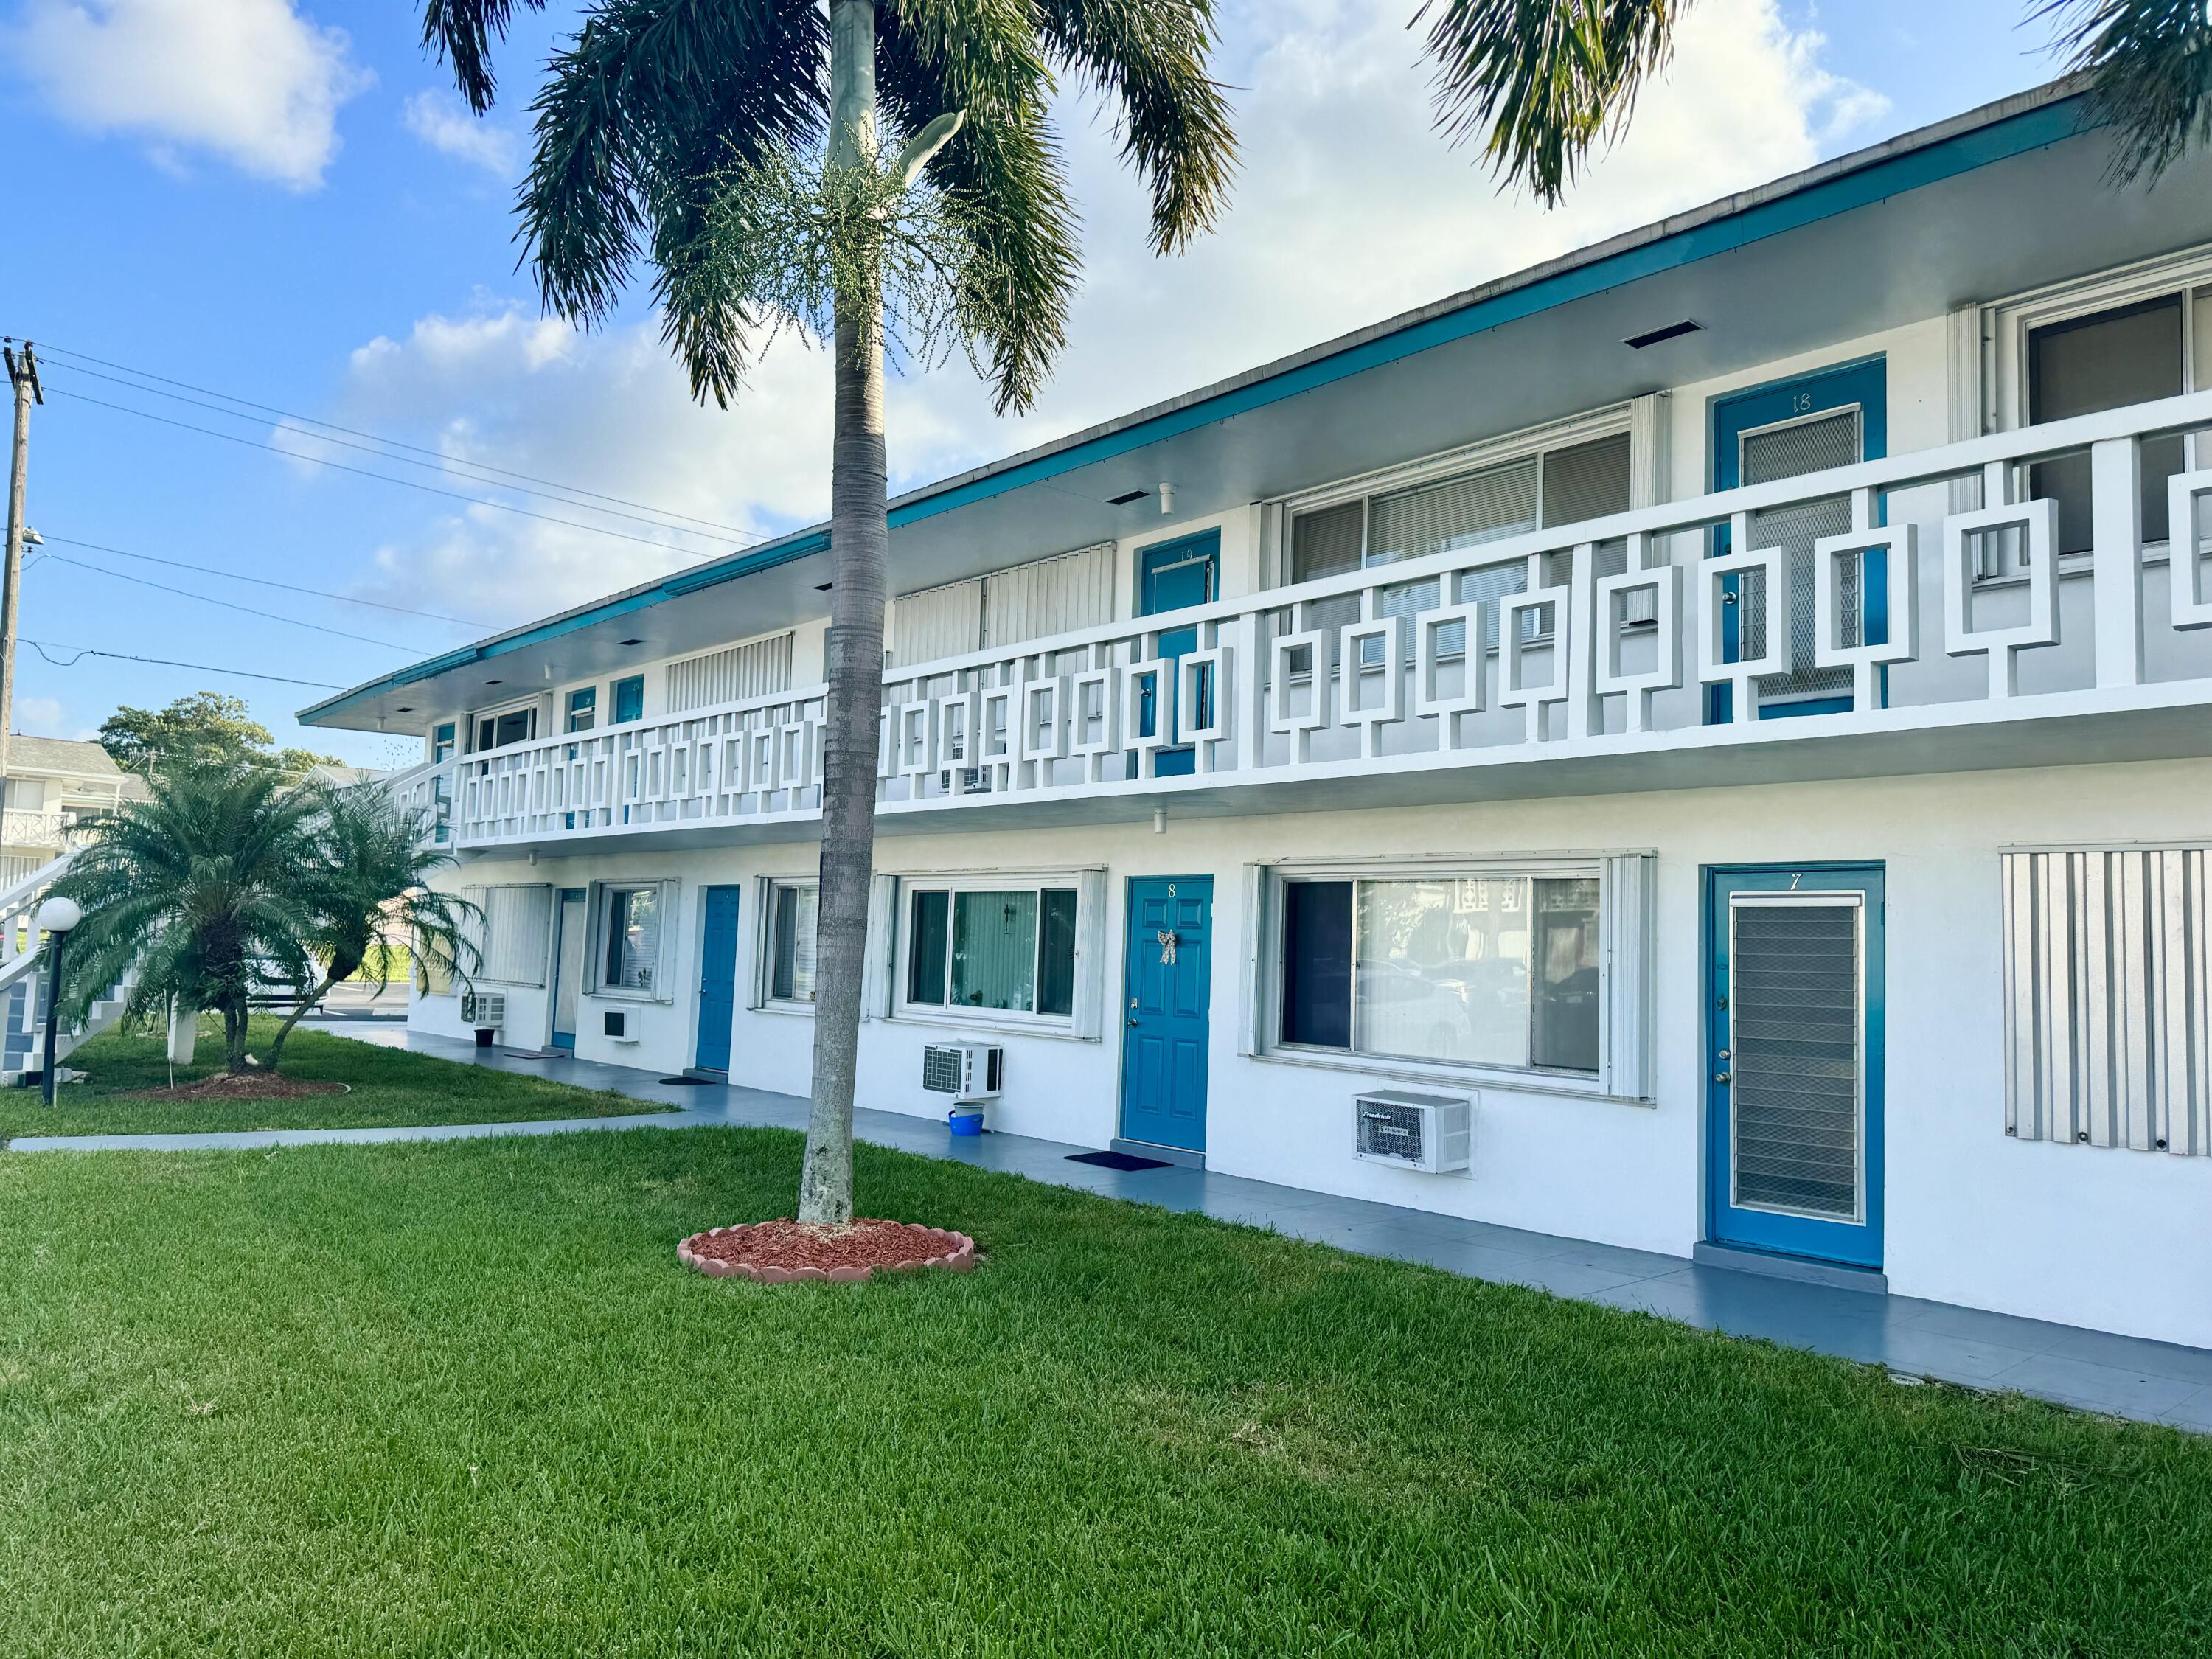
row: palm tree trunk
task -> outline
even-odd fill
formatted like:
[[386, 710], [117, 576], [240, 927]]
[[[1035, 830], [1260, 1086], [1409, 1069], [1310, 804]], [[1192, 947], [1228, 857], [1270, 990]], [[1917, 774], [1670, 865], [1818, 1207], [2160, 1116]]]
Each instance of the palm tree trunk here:
[[[823, 838], [817, 923], [817, 983], [811, 1108], [797, 1212], [801, 1222], [842, 1223], [853, 1215], [852, 1127], [873, 848], [889, 538], [880, 289], [872, 285], [836, 297], [835, 425], [831, 529], [832, 578], [823, 778]], [[831, 0], [833, 125], [829, 158], [832, 166], [873, 165], [875, 158], [875, 0]]]
[[334, 967], [288, 1014], [276, 1030], [269, 1047], [266, 1065], [269, 1071], [275, 1072], [280, 1064], [282, 1049], [287, 1038], [300, 1019], [327, 994], [341, 977]]
[[242, 1075], [248, 1070], [247, 1052], [248, 1008], [227, 1000], [222, 1009], [225, 1024], [227, 1070], [233, 1075]]

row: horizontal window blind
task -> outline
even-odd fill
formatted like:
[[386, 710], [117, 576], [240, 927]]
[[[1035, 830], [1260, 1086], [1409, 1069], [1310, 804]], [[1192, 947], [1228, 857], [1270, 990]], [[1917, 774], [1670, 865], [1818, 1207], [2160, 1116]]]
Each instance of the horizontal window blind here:
[[2212, 1153], [2212, 903], [2207, 902], [2212, 851], [2193, 848], [2007, 854], [2003, 864], [2008, 1133], [2019, 1138], [2203, 1156]]
[[1495, 540], [1538, 528], [1541, 495], [1539, 462], [1532, 459], [1375, 497], [1370, 504], [1366, 562], [1370, 565], [1419, 557]]
[[671, 663], [666, 669], [666, 708], [672, 714], [789, 690], [793, 682], [793, 635], [787, 632]]
[[484, 982], [528, 987], [543, 987], [550, 944], [551, 887], [544, 884], [469, 887], [464, 895], [483, 912], [475, 927], [483, 963], [473, 977]]

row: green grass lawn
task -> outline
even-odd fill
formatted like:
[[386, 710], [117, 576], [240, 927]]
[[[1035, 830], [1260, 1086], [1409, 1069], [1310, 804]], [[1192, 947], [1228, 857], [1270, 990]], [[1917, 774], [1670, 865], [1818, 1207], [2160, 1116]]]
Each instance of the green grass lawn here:
[[[467, 1066], [299, 1028], [286, 1042], [281, 1070], [289, 1076], [346, 1082], [350, 1092], [289, 1099], [179, 1101], [128, 1098], [136, 1092], [166, 1088], [171, 1078], [161, 1036], [105, 1033], [80, 1047], [65, 1063], [86, 1073], [86, 1081], [64, 1085], [57, 1107], [47, 1110], [36, 1090], [0, 1091], [0, 1139], [28, 1136], [474, 1123], [600, 1116], [664, 1109], [613, 1092], [580, 1089], [544, 1078]], [[193, 1066], [176, 1068], [179, 1083], [208, 1075], [223, 1066], [220, 1022], [204, 1019]], [[252, 1028], [251, 1051], [263, 1054], [277, 1022], [257, 1016]]]
[[1900, 1389], [1876, 1370], [872, 1148], [859, 1154], [866, 1211], [971, 1231], [988, 1255], [976, 1273], [769, 1289], [680, 1271], [674, 1243], [702, 1226], [789, 1212], [799, 1142], [775, 1132], [703, 1130], [248, 1153], [0, 1157], [0, 1644], [7, 1655], [928, 1656], [1591, 1655], [2194, 1655], [2212, 1648], [2212, 1442], [1934, 1387]]

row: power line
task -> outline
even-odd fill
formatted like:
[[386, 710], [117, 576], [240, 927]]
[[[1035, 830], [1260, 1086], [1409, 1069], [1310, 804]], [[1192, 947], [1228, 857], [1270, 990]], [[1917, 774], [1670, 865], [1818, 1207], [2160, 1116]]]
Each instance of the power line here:
[[[266, 414], [430, 457], [445, 465], [456, 465], [551, 489], [702, 526], [718, 532], [755, 541], [768, 539], [763, 533], [745, 531], [704, 519], [514, 471], [476, 461], [459, 461], [436, 450], [304, 416], [239, 397], [67, 349], [48, 347], [61, 356], [95, 364], [147, 380], [196, 392]], [[167, 397], [149, 386], [137, 388]], [[91, 370], [76, 369], [89, 374]], [[129, 386], [130, 381], [116, 381]]]
[[[613, 507], [593, 507], [589, 501], [574, 499], [572, 495], [552, 493], [566, 487], [553, 484], [548, 489], [532, 488], [524, 484], [503, 483], [496, 477], [478, 476], [471, 471], [460, 472], [466, 479], [561, 504], [602, 513], [609, 516], [679, 534], [726, 536], [759, 540], [759, 536], [699, 519], [691, 521], [707, 526], [706, 530], [688, 530], [683, 524], [665, 522], [666, 519], [687, 519], [690, 515], [668, 514], [660, 518], [649, 517], [641, 513], [623, 511]], [[318, 432], [300, 431], [300, 437], [316, 442], [332, 445], [450, 477], [461, 469], [475, 467], [476, 464], [446, 457], [434, 460], [418, 459], [376, 447], [380, 444], [392, 444], [402, 448], [415, 449], [420, 447], [398, 444], [396, 441], [375, 439], [368, 442], [356, 442]], [[59, 366], [66, 374], [82, 374], [112, 384], [169, 398], [229, 417], [258, 422], [261, 416], [246, 415], [216, 403], [164, 391], [133, 381], [65, 363]], [[273, 410], [284, 419], [306, 424], [324, 425], [307, 418]], [[647, 508], [646, 513], [660, 513], [661, 509]], [[438, 452], [423, 450], [423, 453], [436, 456]], [[595, 492], [578, 491], [574, 494], [588, 495]], [[297, 451], [285, 450], [280, 453], [299, 454]], [[335, 431], [349, 431], [343, 428], [331, 428]], [[498, 473], [503, 469], [485, 469]], [[317, 459], [302, 455], [302, 459]]]
[[[86, 656], [150, 665], [173, 666], [204, 672], [246, 678], [318, 689], [343, 690], [339, 684], [279, 676], [228, 667], [107, 652], [92, 647], [75, 647], [25, 639], [22, 642], [31, 645], [48, 664], [64, 668], [73, 667]], [[54, 651], [75, 653], [67, 662], [59, 661], [49, 653]]]
[[392, 641], [374, 638], [239, 604], [91, 564], [58, 554], [46, 556], [55, 562], [236, 611], [389, 649], [411, 653], [416, 647]]
[[54, 534], [46, 534], [45, 541], [175, 568], [184, 569], [330, 600], [425, 618], [477, 630], [489, 631], [493, 624], [394, 605], [339, 592], [307, 587], [188, 562], [158, 557]]
[[696, 561], [715, 556], [599, 526], [556, 517], [498, 501], [441, 489], [411, 479], [401, 478], [201, 426], [57, 387], [55, 394], [157, 422], [365, 477], [477, 506], [646, 546], [684, 560]]

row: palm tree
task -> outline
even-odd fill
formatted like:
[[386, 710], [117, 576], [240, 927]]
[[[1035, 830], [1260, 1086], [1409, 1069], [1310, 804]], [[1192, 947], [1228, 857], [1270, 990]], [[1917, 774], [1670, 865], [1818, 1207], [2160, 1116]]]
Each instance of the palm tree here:
[[[1152, 187], [1152, 246], [1163, 255], [1182, 249], [1222, 211], [1235, 152], [1225, 98], [1210, 76], [1212, 0], [597, 0], [537, 96], [534, 161], [519, 196], [522, 233], [548, 310], [577, 323], [605, 319], [639, 255], [654, 265], [665, 336], [684, 359], [695, 394], [726, 405], [757, 350], [782, 325], [830, 336], [835, 379], [830, 596], [811, 1113], [798, 1207], [802, 1222], [841, 1222], [851, 1217], [852, 1115], [872, 848], [889, 536], [884, 404], [886, 284], [927, 348], [951, 335], [992, 383], [1000, 411], [1029, 406], [1060, 345], [1079, 265], [1074, 213], [1048, 109], [1057, 70], [1097, 91], [1116, 108], [1125, 159]], [[424, 37], [479, 114], [495, 96], [489, 52], [520, 5], [542, 10], [545, 0], [426, 0]], [[886, 161], [884, 129], [906, 143]]]
[[431, 889], [428, 878], [454, 861], [451, 854], [428, 844], [426, 813], [401, 811], [386, 792], [374, 787], [321, 791], [313, 823], [313, 921], [307, 948], [322, 970], [281, 1024], [266, 1048], [265, 1066], [277, 1068], [284, 1043], [297, 1022], [337, 984], [373, 963], [380, 988], [389, 982], [389, 963], [399, 945], [431, 952], [458, 966], [465, 980], [481, 962], [477, 948], [464, 930], [480, 913], [469, 900]]
[[304, 982], [318, 920], [320, 878], [315, 838], [320, 799], [313, 792], [286, 789], [274, 768], [245, 766], [173, 770], [149, 778], [149, 799], [125, 804], [101, 824], [53, 890], [80, 902], [84, 917], [73, 935], [57, 1018], [77, 1019], [136, 965], [127, 1013], [139, 1018], [167, 1004], [220, 1012], [224, 1021], [227, 1066], [234, 1075], [247, 1070], [246, 1035], [251, 998], [265, 985]]
[[[1484, 155], [1504, 183], [1526, 185], [1545, 204], [1556, 204], [1597, 144], [1625, 128], [1643, 84], [1666, 64], [1674, 34], [1693, 0], [1426, 0], [1414, 21], [1429, 22], [1425, 48], [1437, 64], [1437, 125], [1455, 140], [1482, 137]], [[2087, 76], [2099, 115], [2116, 130], [2113, 174], [2118, 181], [2155, 177], [2194, 145], [2212, 137], [2212, 24], [2203, 0], [2031, 0], [2026, 21], [2048, 23], [2069, 70]]]

